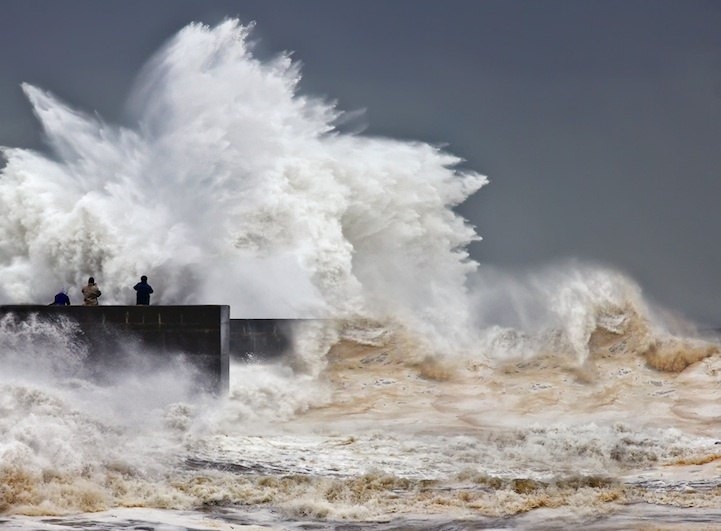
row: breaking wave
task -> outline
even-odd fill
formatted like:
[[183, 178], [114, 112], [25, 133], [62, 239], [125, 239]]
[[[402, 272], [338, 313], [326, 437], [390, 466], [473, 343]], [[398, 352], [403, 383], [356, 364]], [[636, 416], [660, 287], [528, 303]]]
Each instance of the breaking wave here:
[[212, 29], [196, 23], [185, 28], [150, 61], [129, 101], [137, 127], [119, 127], [65, 105], [50, 93], [29, 85], [22, 86], [44, 130], [51, 154], [4, 148], [7, 163], [0, 179], [0, 206], [5, 213], [0, 223], [0, 267], [5, 302], [42, 302], [62, 286], [71, 287], [71, 297], [78, 301], [77, 289], [90, 274], [101, 284], [105, 304], [129, 302], [134, 279], [144, 272], [154, 282], [157, 303], [230, 303], [234, 317], [302, 317], [400, 314], [418, 323], [428, 320], [442, 330], [467, 320], [464, 315], [465, 275], [475, 267], [464, 248], [477, 235], [452, 209], [487, 181], [481, 175], [456, 169], [459, 159], [431, 145], [339, 133], [333, 123], [343, 115], [331, 102], [298, 94], [299, 70], [286, 53], [266, 63], [253, 58], [248, 28], [231, 19]]
[[[216, 400], [193, 393], [193, 373], [180, 362], [169, 369], [149, 365], [141, 345], [129, 344], [121, 356], [132, 362], [100, 383], [87, 375], [87, 350], [74, 340], [78, 331], [71, 322], [0, 320], [0, 513], [57, 514], [129, 507], [192, 509], [241, 504], [273, 505], [289, 518], [370, 520], [400, 513], [505, 516], [540, 508], [577, 507], [596, 515], [638, 500], [664, 499], [682, 506], [685, 493], [668, 488], [664, 497], [644, 475], [650, 468], [700, 466], [718, 459], [709, 430], [719, 414], [702, 404], [716, 399], [719, 341], [700, 338], [690, 324], [671, 320], [646, 300], [638, 284], [610, 267], [570, 262], [522, 273], [502, 271], [471, 261], [466, 247], [479, 236], [453, 209], [487, 182], [484, 176], [460, 169], [460, 159], [433, 145], [345, 133], [334, 126], [345, 116], [333, 102], [300, 93], [300, 68], [285, 53], [265, 62], [254, 57], [249, 27], [231, 19], [213, 28], [194, 23], [181, 31], [146, 65], [128, 102], [131, 126], [122, 127], [70, 107], [39, 87], [22, 86], [47, 137], [48, 153], [3, 147], [6, 162], [0, 176], [0, 303], [46, 303], [59, 288], [67, 288], [74, 303], [87, 275], [97, 278], [106, 304], [128, 304], [138, 275], [148, 274], [159, 304], [230, 304], [233, 318], [324, 318], [297, 324], [291, 353], [279, 360], [232, 365], [230, 396]], [[629, 427], [627, 418], [646, 416], [645, 423]], [[694, 501], [711, 505], [705, 490]]]

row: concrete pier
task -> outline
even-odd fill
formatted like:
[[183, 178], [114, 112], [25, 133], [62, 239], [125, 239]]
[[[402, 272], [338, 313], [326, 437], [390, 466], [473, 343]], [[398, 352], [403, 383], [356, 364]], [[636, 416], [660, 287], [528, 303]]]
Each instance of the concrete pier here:
[[112, 363], [114, 356], [121, 350], [120, 345], [134, 339], [146, 348], [148, 355], [181, 354], [198, 369], [203, 378], [198, 386], [219, 394], [227, 394], [229, 387], [229, 360], [230, 344], [229, 305], [169, 306], [99, 306], [93, 307], [73, 306], [6, 305], [0, 307], [0, 318], [11, 313], [20, 321], [34, 319], [49, 321], [64, 316], [78, 323], [81, 332], [78, 339], [87, 343], [91, 363], [99, 366]]

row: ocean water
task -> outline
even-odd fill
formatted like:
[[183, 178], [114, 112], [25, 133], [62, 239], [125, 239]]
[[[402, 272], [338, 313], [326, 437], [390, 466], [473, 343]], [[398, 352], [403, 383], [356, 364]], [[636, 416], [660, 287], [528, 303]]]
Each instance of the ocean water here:
[[215, 27], [188, 25], [150, 60], [128, 100], [129, 126], [117, 126], [66, 105], [49, 93], [28, 85], [23, 87], [47, 136], [47, 152], [4, 147], [5, 164], [0, 175], [0, 302], [44, 302], [64, 286], [75, 303], [86, 276], [96, 276], [106, 304], [131, 303], [138, 275], [148, 274], [157, 304], [230, 303], [233, 318], [299, 317], [291, 349], [279, 359], [232, 363], [229, 396], [213, 397], [198, 393], [191, 367], [149, 368], [143, 346], [130, 343], [116, 356], [127, 362], [98, 380], [84, 365], [88, 347], [76, 343], [74, 323], [0, 321], [0, 528], [21, 530], [100, 529], [166, 530], [302, 529], [715, 529], [721, 521], [720, 339], [648, 303], [634, 281], [609, 267], [570, 261], [512, 274], [474, 263], [465, 250], [478, 234], [452, 208], [486, 184], [484, 176], [460, 169], [461, 160], [435, 146], [345, 132], [337, 126], [348, 118], [330, 101], [300, 93], [300, 69], [285, 53], [264, 62], [253, 55], [252, 29], [230, 19]]

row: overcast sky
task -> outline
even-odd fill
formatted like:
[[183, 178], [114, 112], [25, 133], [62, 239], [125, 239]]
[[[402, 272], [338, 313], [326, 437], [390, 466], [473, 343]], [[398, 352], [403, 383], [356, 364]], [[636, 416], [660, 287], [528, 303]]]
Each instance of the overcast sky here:
[[488, 176], [491, 183], [459, 208], [484, 239], [470, 248], [478, 261], [508, 269], [536, 268], [572, 257], [611, 266], [632, 276], [650, 299], [703, 324], [721, 325], [721, 246], [717, 240], [721, 217], [721, 2], [684, 0], [535, 0], [531, 1], [495, 0], [234, 0], [97, 0], [5, 0], [0, 6], [0, 145], [42, 148], [42, 138], [19, 84], [25, 81], [50, 91], [78, 109], [97, 113], [109, 122], [122, 122], [125, 100], [138, 70], [154, 51], [178, 30], [194, 20], [214, 25], [227, 16], [256, 22], [257, 53], [271, 55], [288, 49], [303, 65], [303, 91], [336, 99], [343, 110], [365, 109], [366, 133], [447, 145], [448, 150], [468, 161], [464, 165]]

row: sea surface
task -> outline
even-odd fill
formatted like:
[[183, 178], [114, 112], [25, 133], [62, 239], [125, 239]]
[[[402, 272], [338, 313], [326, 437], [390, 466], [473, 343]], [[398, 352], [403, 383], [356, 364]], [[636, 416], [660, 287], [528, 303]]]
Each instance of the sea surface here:
[[0, 175], [0, 303], [46, 303], [63, 287], [76, 304], [88, 275], [97, 278], [104, 304], [133, 304], [136, 278], [145, 273], [154, 289], [153, 304], [229, 304], [235, 318], [300, 318], [287, 353], [269, 360], [252, 353], [231, 363], [229, 396], [203, 395], [191, 366], [178, 362], [157, 366], [147, 348], [131, 340], [110, 354], [118, 359], [111, 373], [94, 374], [85, 362], [91, 353], [71, 321], [0, 319], [0, 528], [11, 530], [447, 529], [716, 529], [721, 527], [721, 342], [717, 333], [702, 332], [671, 310], [653, 306], [633, 280], [608, 265], [566, 261], [510, 272], [474, 262], [466, 249], [479, 235], [453, 208], [488, 182], [438, 146], [364, 135], [334, 101], [303, 93], [300, 66], [286, 53], [260, 60], [254, 53], [252, 26], [230, 19], [215, 27], [193, 24], [180, 31], [147, 63], [128, 99], [127, 123], [119, 126], [69, 106], [41, 87], [22, 86], [47, 138], [46, 151], [4, 147]]
[[[721, 439], [718, 433], [721, 358], [717, 341], [692, 340], [641, 352], [630, 346], [636, 340], [622, 332], [594, 332], [591, 357], [582, 369], [572, 357], [550, 352], [531, 360], [491, 363], [473, 356], [450, 358], [421, 357], [404, 330], [365, 321], [318, 325], [296, 332], [327, 346], [328, 336], [337, 336], [325, 354], [324, 366], [315, 376], [298, 370], [294, 352], [272, 362], [233, 363], [229, 397], [193, 396], [191, 370], [159, 370], [151, 376], [129, 372], [101, 386], [79, 378], [20, 373], [23, 365], [32, 369], [33, 359], [13, 360], [17, 377], [3, 380], [0, 393], [2, 527], [9, 529], [236, 529], [248, 526], [265, 529], [571, 529], [713, 529], [719, 521]], [[653, 367], [658, 355], [676, 359], [691, 352], [703, 358], [680, 371]]]

